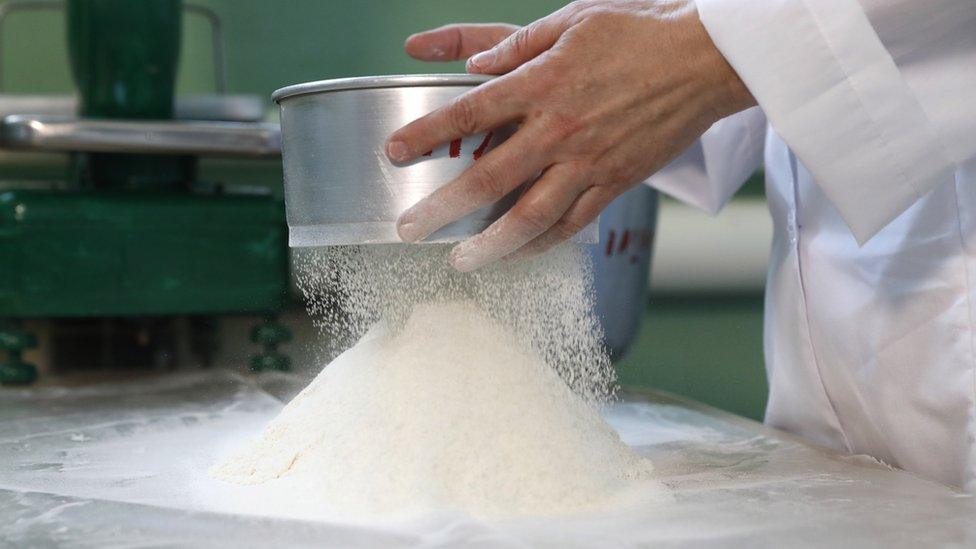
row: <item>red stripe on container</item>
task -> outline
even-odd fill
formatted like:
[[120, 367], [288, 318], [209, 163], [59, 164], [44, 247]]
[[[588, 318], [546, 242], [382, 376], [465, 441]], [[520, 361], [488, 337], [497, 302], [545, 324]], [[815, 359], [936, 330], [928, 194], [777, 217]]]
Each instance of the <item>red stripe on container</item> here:
[[629, 229], [623, 232], [618, 252], [622, 253], [628, 248], [630, 237], [630, 233]]
[[483, 154], [487, 148], [490, 142], [493, 137], [493, 132], [488, 132], [481, 143], [473, 152], [473, 156], [474, 160], [478, 160]]
[[456, 158], [460, 156], [461, 148], [461, 139], [456, 139], [450, 142], [450, 151], [449, 153], [451, 158]]

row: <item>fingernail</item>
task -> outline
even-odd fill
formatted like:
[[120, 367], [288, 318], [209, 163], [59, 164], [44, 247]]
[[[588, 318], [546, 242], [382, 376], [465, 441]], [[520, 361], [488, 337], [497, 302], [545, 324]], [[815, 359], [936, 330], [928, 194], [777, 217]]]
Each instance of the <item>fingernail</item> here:
[[451, 250], [450, 259], [450, 264], [458, 271], [464, 273], [476, 270], [488, 263], [493, 259], [490, 255], [486, 255], [483, 246], [475, 236], [459, 243]]
[[394, 161], [399, 162], [407, 160], [409, 155], [407, 145], [401, 141], [392, 141], [386, 146], [387, 157]]
[[487, 69], [493, 64], [496, 56], [494, 50], [487, 50], [476, 55], [470, 58], [467, 63], [467, 68], [470, 70], [474, 70], [478, 71]]
[[414, 206], [401, 214], [397, 221], [396, 227], [398, 235], [403, 242], [408, 243], [412, 243], [420, 241], [430, 235], [431, 231], [429, 224], [423, 223], [417, 220], [424, 218], [418, 215]]
[[420, 239], [422, 236], [419, 232], [419, 227], [414, 223], [410, 222], [398, 223], [396, 227], [398, 235], [401, 240], [406, 243], [413, 243]]

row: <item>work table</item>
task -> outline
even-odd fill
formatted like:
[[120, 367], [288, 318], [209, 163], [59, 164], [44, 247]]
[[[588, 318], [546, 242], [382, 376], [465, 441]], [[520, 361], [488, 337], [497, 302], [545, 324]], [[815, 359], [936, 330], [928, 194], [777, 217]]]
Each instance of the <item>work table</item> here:
[[219, 497], [205, 470], [225, 451], [254, 434], [308, 381], [305, 376], [278, 374], [248, 377], [217, 369], [74, 387], [52, 386], [0, 391], [0, 539], [15, 545], [84, 547], [123, 546], [302, 546], [385, 547], [477, 544], [482, 547], [522, 545], [562, 547], [631, 545], [678, 546], [685, 545], [800, 546], [823, 545], [907, 547], [976, 543], [976, 500], [953, 489], [886, 466], [865, 456], [846, 456], [818, 448], [755, 422], [663, 393], [629, 393], [604, 412], [623, 440], [653, 460], [658, 476], [674, 496], [670, 501], [604, 515], [520, 519], [492, 525], [465, 518], [434, 519], [410, 528], [310, 522], [238, 514]]

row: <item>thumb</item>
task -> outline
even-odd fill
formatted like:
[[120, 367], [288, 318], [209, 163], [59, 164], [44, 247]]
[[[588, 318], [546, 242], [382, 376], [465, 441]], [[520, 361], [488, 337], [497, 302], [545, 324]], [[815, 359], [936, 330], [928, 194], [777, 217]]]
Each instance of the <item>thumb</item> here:
[[500, 23], [492, 24], [453, 24], [414, 34], [407, 38], [404, 47], [410, 57], [425, 61], [452, 61], [466, 58], [477, 53], [490, 49], [517, 30], [518, 26]]
[[503, 74], [511, 71], [541, 54], [553, 46], [569, 25], [562, 13], [558, 12], [524, 27], [518, 29], [492, 48], [470, 58], [467, 63], [467, 72], [485, 74]]

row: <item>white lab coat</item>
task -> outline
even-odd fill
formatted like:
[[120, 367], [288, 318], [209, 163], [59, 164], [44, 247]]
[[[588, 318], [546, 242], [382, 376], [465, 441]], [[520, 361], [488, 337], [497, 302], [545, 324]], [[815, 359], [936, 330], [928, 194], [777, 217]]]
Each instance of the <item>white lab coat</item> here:
[[710, 35], [761, 105], [715, 124], [692, 148], [648, 181], [653, 186], [704, 209], [717, 212], [764, 158], [768, 199], [775, 229], [766, 290], [765, 355], [770, 391], [766, 420], [772, 425], [842, 451], [867, 454], [918, 474], [976, 492], [976, 85], [976, 0], [698, 0], [699, 12]]

